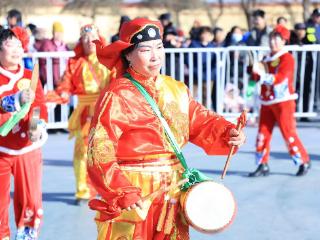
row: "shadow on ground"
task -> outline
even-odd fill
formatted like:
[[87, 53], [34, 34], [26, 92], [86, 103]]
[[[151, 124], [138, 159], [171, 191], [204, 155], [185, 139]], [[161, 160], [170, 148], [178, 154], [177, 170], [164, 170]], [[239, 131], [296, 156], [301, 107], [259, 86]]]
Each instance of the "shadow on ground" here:
[[73, 162], [69, 160], [58, 160], [48, 159], [44, 159], [43, 162], [44, 165], [49, 166], [66, 167], [73, 167]]
[[75, 205], [75, 202], [74, 193], [68, 192], [59, 192], [55, 193], [51, 192], [44, 192], [42, 196], [44, 202], [61, 202], [70, 205]]
[[[290, 155], [286, 152], [275, 152], [271, 150], [270, 155], [271, 159], [272, 158], [284, 160], [291, 160]], [[312, 161], [320, 161], [320, 155], [318, 154], [309, 154], [311, 162]], [[239, 152], [247, 154], [252, 154], [253, 159], [254, 158], [255, 152], [253, 151], [241, 151], [243, 150], [239, 151]]]

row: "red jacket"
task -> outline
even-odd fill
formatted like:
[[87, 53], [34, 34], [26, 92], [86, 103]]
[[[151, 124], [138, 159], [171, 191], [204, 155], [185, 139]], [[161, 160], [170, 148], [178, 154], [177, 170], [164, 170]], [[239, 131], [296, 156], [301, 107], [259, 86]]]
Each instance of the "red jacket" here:
[[269, 105], [290, 100], [294, 100], [298, 98], [298, 96], [295, 92], [294, 85], [294, 60], [293, 56], [289, 53], [283, 50], [273, 55], [266, 57], [263, 61], [267, 67], [267, 73], [260, 76], [253, 72], [253, 79], [260, 80], [261, 84], [261, 90], [260, 97], [262, 105]]
[[[38, 82], [35, 99], [32, 105], [28, 114], [10, 131], [8, 135], [4, 137], [0, 136], [0, 154], [6, 153], [10, 155], [19, 155], [32, 150], [38, 147], [40, 147], [38, 142], [34, 143], [31, 142], [28, 137], [29, 121], [32, 111], [34, 107], [40, 107], [40, 118], [47, 121], [47, 110], [46, 106], [42, 87], [39, 81]], [[18, 72], [14, 73], [8, 71], [0, 67], [0, 96], [1, 100], [3, 97], [15, 94], [21, 90], [29, 88], [31, 79], [32, 71], [19, 67]], [[11, 113], [6, 112], [0, 109], [0, 125], [4, 124], [10, 117]]]

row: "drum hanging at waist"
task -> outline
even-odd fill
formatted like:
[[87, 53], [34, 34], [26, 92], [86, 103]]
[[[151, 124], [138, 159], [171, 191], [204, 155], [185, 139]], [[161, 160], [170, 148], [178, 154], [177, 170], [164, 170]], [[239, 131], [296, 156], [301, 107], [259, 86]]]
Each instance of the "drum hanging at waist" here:
[[185, 217], [187, 221], [192, 227], [198, 231], [205, 233], [216, 233], [222, 231], [232, 223], [235, 217], [237, 208], [235, 200], [233, 195], [230, 190], [223, 185], [212, 181], [205, 181], [192, 186], [186, 192], [182, 193], [180, 201], [183, 211]]

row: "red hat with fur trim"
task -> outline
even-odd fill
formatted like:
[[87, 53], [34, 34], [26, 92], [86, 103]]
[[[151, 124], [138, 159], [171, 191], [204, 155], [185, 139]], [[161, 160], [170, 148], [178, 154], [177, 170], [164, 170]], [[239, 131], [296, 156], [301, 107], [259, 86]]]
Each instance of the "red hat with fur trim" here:
[[19, 40], [21, 41], [22, 45], [23, 48], [26, 53], [28, 51], [29, 37], [27, 32], [26, 29], [22, 28], [23, 27], [16, 26], [11, 29], [12, 31]]
[[273, 33], [278, 33], [282, 38], [283, 39], [287, 41], [289, 41], [290, 37], [290, 31], [282, 25], [278, 25], [274, 28]]
[[97, 48], [97, 55], [100, 62], [104, 65], [110, 70], [116, 70], [116, 75], [119, 76], [126, 70], [121, 58], [122, 51], [134, 45], [147, 41], [151, 40], [162, 39], [163, 31], [162, 24], [158, 21], [152, 21], [148, 19], [144, 18], [137, 18], [130, 21], [125, 22], [121, 27], [119, 34], [119, 40], [114, 42], [106, 47], [98, 41], [95, 41]]

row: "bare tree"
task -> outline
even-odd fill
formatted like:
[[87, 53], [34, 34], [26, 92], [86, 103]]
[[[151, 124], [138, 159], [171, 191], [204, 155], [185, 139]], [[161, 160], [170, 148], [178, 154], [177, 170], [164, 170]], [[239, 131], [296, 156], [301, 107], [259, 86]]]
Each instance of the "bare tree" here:
[[257, 0], [241, 0], [241, 6], [245, 14], [247, 22], [248, 29], [250, 29], [252, 24], [251, 21], [251, 16], [252, 12], [256, 6], [257, 4]]
[[107, 7], [111, 8], [111, 12], [114, 14], [120, 14], [120, 4], [124, 1], [120, 0], [73, 0], [69, 0], [62, 9], [61, 13], [70, 12], [75, 12], [79, 13], [84, 16], [91, 17], [94, 21], [96, 16], [101, 12], [98, 11], [102, 8], [107, 8]]
[[143, 1], [146, 5], [151, 6], [158, 6], [166, 8], [169, 11], [174, 13], [175, 21], [175, 22], [177, 26], [181, 26], [180, 17], [181, 10], [182, 11], [188, 9], [195, 9], [203, 7], [205, 1], [203, 0], [182, 0], [184, 1], [178, 0], [145, 0]]
[[218, 15], [217, 13], [215, 18], [214, 16], [213, 18], [212, 9], [208, 3], [204, 3], [204, 7], [207, 13], [208, 17], [210, 21], [210, 25], [212, 26], [216, 26], [217, 23], [221, 16], [223, 15], [224, 11], [224, 2], [223, 0], [219, 0], [218, 3]]
[[22, 12], [23, 14], [23, 16], [27, 14], [32, 11], [33, 11], [34, 7], [39, 6], [49, 6], [51, 5], [49, 0], [28, 0], [27, 4], [25, 0], [0, 0], [0, 11], [1, 15], [6, 15], [7, 12], [11, 9], [16, 9]]
[[310, 11], [311, 1], [309, 0], [304, 0], [302, 1], [303, 11], [303, 16], [304, 22], [306, 22], [310, 16]]
[[296, 16], [294, 11], [292, 7], [292, 3], [286, 2], [284, 2], [283, 5], [286, 9], [288, 14], [289, 14], [290, 18], [290, 21], [293, 26], [296, 22]]

